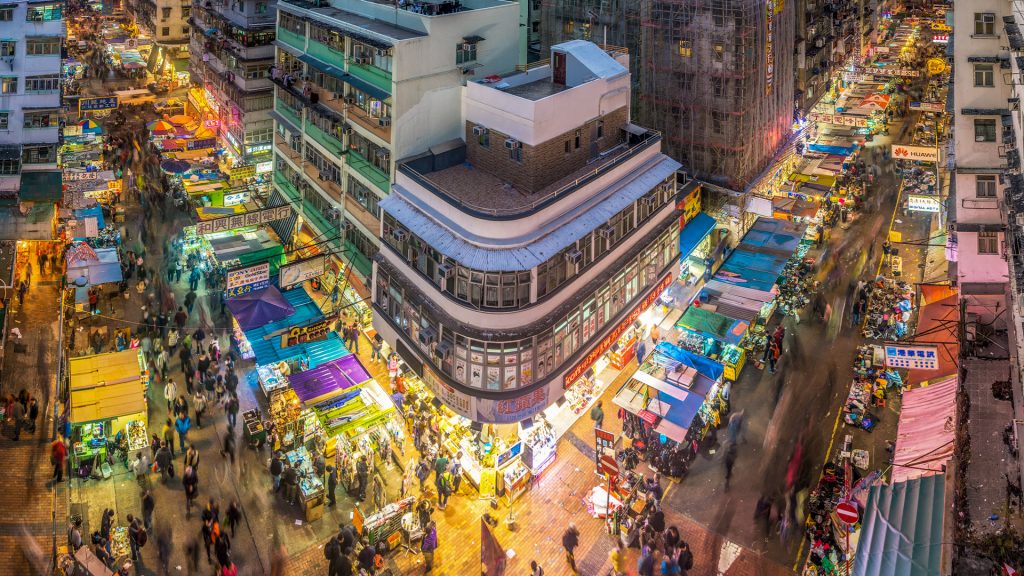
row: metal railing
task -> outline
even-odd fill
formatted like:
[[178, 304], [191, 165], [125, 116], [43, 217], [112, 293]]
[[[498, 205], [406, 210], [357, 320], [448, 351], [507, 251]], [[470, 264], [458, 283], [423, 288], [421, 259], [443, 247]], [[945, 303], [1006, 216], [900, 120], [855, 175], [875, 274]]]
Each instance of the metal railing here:
[[400, 164], [397, 169], [425, 188], [452, 205], [458, 207], [467, 213], [483, 217], [504, 218], [532, 213], [598, 178], [619, 164], [660, 141], [662, 137], [660, 132], [648, 130], [641, 141], [635, 143], [620, 153], [598, 160], [599, 164], [580, 176], [538, 197], [529, 203], [515, 208], [498, 208], [478, 205], [460, 198], [437, 184], [426, 175], [414, 169], [407, 163]]
[[[598, 44], [598, 46], [611, 56], [614, 57], [621, 55], [628, 55], [629, 51], [627, 47], [603, 44]], [[517, 65], [515, 70], [521, 72], [536, 69], [550, 64], [550, 58], [548, 58], [521, 65]]]

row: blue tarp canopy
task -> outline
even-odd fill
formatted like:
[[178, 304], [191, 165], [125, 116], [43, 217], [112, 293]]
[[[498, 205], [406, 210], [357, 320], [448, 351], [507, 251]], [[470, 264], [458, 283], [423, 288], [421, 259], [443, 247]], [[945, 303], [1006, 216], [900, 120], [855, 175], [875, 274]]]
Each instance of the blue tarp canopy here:
[[846, 156], [853, 153], [856, 149], [856, 145], [842, 146], [823, 144], [813, 143], [808, 145], [808, 150], [812, 152], [816, 152], [832, 154], [843, 156]]
[[322, 312], [303, 289], [298, 288], [283, 293], [284, 299], [295, 310], [291, 315], [244, 332], [259, 365], [271, 364], [290, 359], [305, 356], [309, 358], [309, 367], [312, 368], [348, 353], [337, 334], [332, 331], [326, 340], [302, 344], [281, 349], [281, 332], [291, 327], [304, 325], [323, 318]]
[[790, 258], [797, 248], [806, 231], [806, 226], [797, 224], [784, 220], [760, 218], [751, 229], [715, 275], [715, 279], [725, 283], [767, 292], [771, 291]]
[[663, 355], [671, 360], [692, 368], [702, 375], [713, 381], [718, 381], [722, 376], [724, 372], [724, 368], [723, 364], [681, 348], [670, 342], [666, 341], [662, 341], [655, 347], [655, 353]]
[[295, 309], [275, 286], [269, 286], [268, 288], [228, 299], [226, 304], [229, 309], [243, 331], [253, 330], [262, 326], [288, 317], [294, 313]]
[[862, 526], [853, 569], [853, 576], [923, 576], [941, 573], [943, 524], [945, 508], [944, 499], [945, 474], [935, 474], [887, 486], [882, 484], [871, 487], [862, 517]]
[[87, 236], [87, 231], [86, 220], [90, 218], [95, 218], [96, 222], [96, 228], [97, 232], [105, 228], [105, 221], [103, 215], [102, 207], [98, 205], [91, 206], [93, 207], [77, 209], [73, 211], [75, 218], [78, 222], [73, 232], [73, 240], [84, 240]]
[[716, 223], [714, 218], [702, 212], [700, 212], [687, 223], [680, 234], [680, 251], [681, 259], [687, 259], [699, 243], [708, 236], [714, 228]]

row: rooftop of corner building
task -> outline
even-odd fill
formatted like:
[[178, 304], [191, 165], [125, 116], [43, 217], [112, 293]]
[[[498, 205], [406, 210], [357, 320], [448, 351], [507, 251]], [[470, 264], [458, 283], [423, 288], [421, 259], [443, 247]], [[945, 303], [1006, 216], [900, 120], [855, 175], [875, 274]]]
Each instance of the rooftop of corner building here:
[[[627, 156], [661, 139], [660, 133], [630, 124], [627, 128], [628, 133], [622, 142], [594, 161], [554, 182], [533, 194], [521, 190], [497, 177], [464, 161], [435, 171], [415, 160], [402, 163], [400, 169], [422, 179], [436, 191], [454, 203], [470, 210], [492, 215], [512, 215], [529, 211], [557, 198], [585, 183], [593, 176], [599, 175], [623, 160]], [[445, 153], [441, 148], [450, 149], [464, 148], [464, 144], [460, 139], [431, 150], [435, 155]]]
[[371, 31], [398, 40], [424, 36], [423, 32], [403, 27], [402, 22], [396, 19], [389, 23], [381, 9], [388, 9], [392, 15], [396, 3], [400, 11], [431, 17], [436, 17], [511, 4], [510, 0], [281, 0], [281, 4], [288, 4]]
[[564, 82], [556, 82], [551, 67], [551, 59], [543, 60], [531, 65], [528, 69], [514, 72], [506, 76], [492, 76], [475, 81], [478, 84], [487, 86], [503, 92], [529, 100], [536, 101], [557, 94], [598, 78], [612, 79], [627, 74], [629, 70], [617, 61], [616, 57], [628, 53], [625, 48], [610, 46], [600, 46], [584, 40], [572, 40], [551, 47], [552, 54], [561, 53], [572, 59], [577, 65], [574, 69], [583, 72], [567, 77]]

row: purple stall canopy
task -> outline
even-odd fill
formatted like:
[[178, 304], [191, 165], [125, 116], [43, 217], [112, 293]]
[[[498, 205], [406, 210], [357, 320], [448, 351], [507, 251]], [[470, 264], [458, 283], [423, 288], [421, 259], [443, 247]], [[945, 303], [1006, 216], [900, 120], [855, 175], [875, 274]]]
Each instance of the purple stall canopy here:
[[226, 305], [244, 332], [290, 316], [295, 310], [275, 286], [269, 286], [268, 288], [228, 299]]
[[289, 383], [302, 403], [317, 403], [345, 390], [363, 383], [372, 378], [353, 353], [337, 359], [320, 365], [312, 369], [290, 375]]

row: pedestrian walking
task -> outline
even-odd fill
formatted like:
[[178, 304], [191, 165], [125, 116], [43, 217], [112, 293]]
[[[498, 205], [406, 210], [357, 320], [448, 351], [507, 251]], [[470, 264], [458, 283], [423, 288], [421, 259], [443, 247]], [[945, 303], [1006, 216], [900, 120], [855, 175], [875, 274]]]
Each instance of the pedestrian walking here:
[[424, 559], [424, 573], [430, 573], [433, 568], [435, 552], [438, 546], [438, 539], [435, 522], [431, 520], [426, 527], [421, 545], [421, 549]]
[[772, 340], [769, 345], [769, 353], [768, 357], [769, 365], [769, 372], [773, 374], [775, 373], [777, 363], [781, 355], [781, 350], [778, 342]]
[[[332, 507], [336, 505], [336, 490], [338, 482], [338, 477], [337, 470], [332, 466], [327, 466], [327, 500], [328, 498], [327, 506]], [[278, 481], [275, 477], [275, 483]]]
[[161, 480], [165, 482], [168, 476], [172, 477], [174, 476], [173, 467], [173, 455], [168, 446], [166, 441], [161, 441], [160, 446], [155, 455], [154, 460], [158, 468], [161, 475]]
[[143, 526], [148, 530], [152, 531], [153, 521], [153, 515], [155, 507], [155, 500], [150, 489], [146, 489], [143, 493], [141, 500], [142, 511], [143, 513]]
[[737, 447], [735, 443], [731, 443], [728, 447], [724, 458], [725, 476], [725, 489], [727, 492], [730, 488], [730, 482], [737, 454]]
[[185, 453], [183, 465], [191, 467], [198, 471], [198, 464], [199, 460], [198, 451], [193, 443], [191, 444]]
[[164, 397], [167, 403], [167, 411], [172, 414], [173, 402], [178, 397], [176, 384], [173, 379], [168, 379], [164, 387]]
[[233, 539], [235, 537], [236, 527], [241, 523], [242, 514], [238, 500], [232, 500], [227, 509], [225, 515], [225, 523], [231, 530], [231, 535]]
[[167, 418], [161, 434], [163, 441], [167, 446], [173, 459], [175, 455], [173, 448], [174, 444], [174, 435], [175, 425], [171, 418]]
[[728, 421], [728, 441], [732, 444], [736, 444], [739, 442], [742, 431], [742, 426], [745, 413], [745, 409], [731, 414]]
[[593, 407], [590, 412], [590, 419], [594, 422], [594, 428], [602, 428], [603, 422], [604, 414], [602, 406], [602, 402], [598, 400]]
[[193, 396], [193, 406], [195, 414], [195, 423], [197, 428], [202, 429], [201, 419], [205, 412], [207, 406], [207, 402], [205, 394], [201, 388], [197, 388]]
[[272, 479], [272, 490], [275, 494], [280, 491], [282, 475], [284, 471], [284, 463], [279, 453], [275, 453], [272, 458], [269, 469]]
[[562, 544], [566, 554], [566, 562], [570, 569], [573, 576], [577, 576], [578, 572], [575, 560], [574, 553], [579, 544], [579, 531], [574, 523], [570, 523], [567, 529], [562, 536]]
[[141, 524], [138, 519], [133, 517], [133, 515], [129, 514], [126, 517], [128, 524], [128, 536], [132, 561], [138, 563], [141, 561], [139, 553], [139, 549], [145, 545], [147, 536], [145, 529]]
[[235, 441], [233, 427], [229, 426], [226, 434], [221, 452], [221, 457], [230, 457], [230, 463], [234, 466], [235, 460]]
[[50, 460], [53, 467], [53, 474], [52, 478], [56, 484], [63, 481], [63, 475], [66, 464], [67, 450], [62, 439], [58, 437], [51, 445], [50, 450]]

